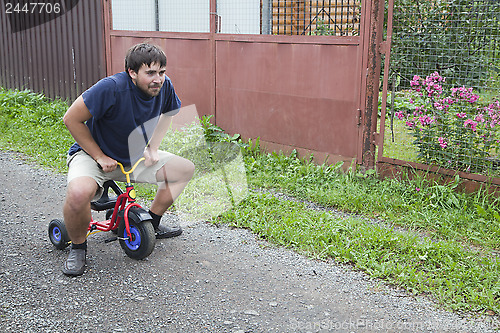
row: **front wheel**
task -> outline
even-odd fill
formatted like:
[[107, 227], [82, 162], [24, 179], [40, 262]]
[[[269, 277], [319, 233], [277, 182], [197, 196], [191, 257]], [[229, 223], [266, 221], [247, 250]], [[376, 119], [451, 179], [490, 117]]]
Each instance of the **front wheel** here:
[[129, 218], [129, 224], [131, 236], [131, 239], [128, 238], [127, 232], [125, 226], [125, 222], [122, 220], [118, 228], [119, 241], [122, 248], [127, 255], [128, 256], [133, 259], [140, 260], [145, 258], [151, 254], [154, 248], [156, 239], [155, 232], [153, 227], [151, 221], [136, 222]]
[[49, 224], [48, 228], [49, 238], [52, 243], [56, 248], [61, 250], [65, 248], [70, 244], [70, 240], [64, 223], [61, 219], [53, 219]]

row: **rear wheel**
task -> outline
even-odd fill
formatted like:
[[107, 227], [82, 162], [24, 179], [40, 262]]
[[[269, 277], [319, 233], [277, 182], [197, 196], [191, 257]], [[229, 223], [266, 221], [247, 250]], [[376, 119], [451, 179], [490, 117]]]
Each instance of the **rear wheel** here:
[[53, 219], [49, 224], [48, 231], [50, 240], [54, 246], [58, 249], [63, 249], [67, 247], [70, 243], [70, 241], [65, 225], [63, 221], [59, 219]]
[[129, 240], [123, 219], [118, 228], [118, 235], [120, 244], [125, 253], [131, 258], [138, 260], [143, 259], [150, 255], [154, 249], [156, 238], [154, 229], [150, 221], [143, 221], [138, 223], [129, 218], [131, 238]]

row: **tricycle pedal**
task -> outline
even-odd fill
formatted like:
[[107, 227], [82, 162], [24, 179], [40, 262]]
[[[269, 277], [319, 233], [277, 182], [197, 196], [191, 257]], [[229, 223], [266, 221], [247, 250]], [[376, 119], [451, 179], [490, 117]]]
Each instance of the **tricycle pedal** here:
[[118, 240], [118, 237], [113, 237], [108, 239], [107, 239], [103, 242], [108, 243]]

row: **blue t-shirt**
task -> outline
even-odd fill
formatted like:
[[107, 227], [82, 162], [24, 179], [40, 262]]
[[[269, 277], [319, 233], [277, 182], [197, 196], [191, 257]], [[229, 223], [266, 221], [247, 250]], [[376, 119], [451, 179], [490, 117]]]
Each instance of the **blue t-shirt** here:
[[[159, 94], [154, 97], [147, 95], [136, 86], [126, 72], [122, 72], [102, 79], [82, 94], [84, 102], [92, 116], [86, 123], [93, 138], [106, 155], [126, 165], [130, 165], [129, 137], [133, 131], [137, 131], [145, 123], [153, 119], [158, 119], [161, 114], [174, 115], [179, 112], [181, 104], [170, 79], [166, 78]], [[141, 146], [143, 151], [150, 137], [145, 133], [143, 142], [132, 143]], [[71, 155], [82, 149], [77, 142], [68, 150]], [[132, 156], [132, 161], [140, 157]]]

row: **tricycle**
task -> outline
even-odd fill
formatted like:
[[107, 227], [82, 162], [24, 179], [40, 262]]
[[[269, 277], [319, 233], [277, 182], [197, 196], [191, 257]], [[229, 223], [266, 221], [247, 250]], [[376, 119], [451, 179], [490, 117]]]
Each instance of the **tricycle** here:
[[[106, 210], [105, 221], [95, 221], [92, 216], [88, 229], [87, 237], [98, 232], [106, 232], [110, 231], [116, 235], [104, 241], [107, 243], [118, 240], [126, 255], [137, 260], [143, 259], [150, 255], [154, 248], [156, 239], [154, 228], [151, 222], [151, 215], [140, 204], [136, 203], [136, 192], [133, 185], [130, 180], [130, 175], [144, 158], [141, 158], [131, 167], [129, 171], [125, 171], [124, 166], [118, 162], [118, 165], [126, 177], [125, 192], [122, 189], [115, 181], [111, 180], [106, 181], [103, 185], [103, 193], [98, 200], [91, 202], [91, 209], [97, 212]], [[63, 249], [71, 244], [63, 219], [54, 219], [49, 223], [48, 230], [49, 238], [53, 245], [58, 249]], [[109, 188], [113, 191], [115, 195], [109, 196]]]

